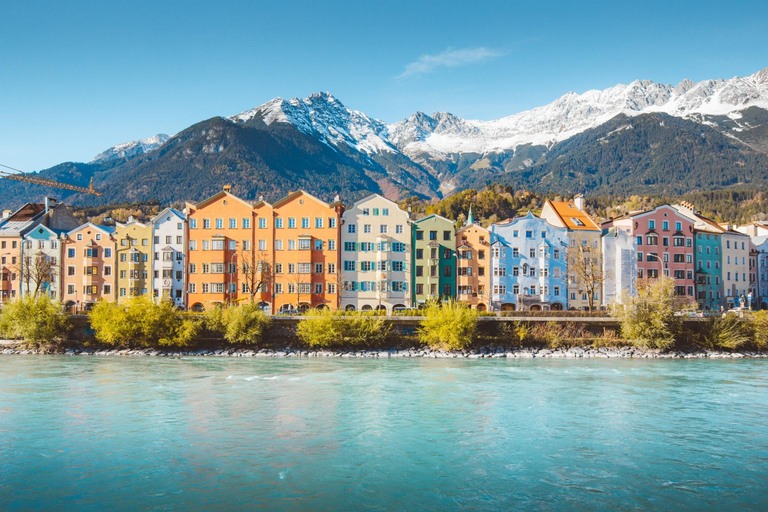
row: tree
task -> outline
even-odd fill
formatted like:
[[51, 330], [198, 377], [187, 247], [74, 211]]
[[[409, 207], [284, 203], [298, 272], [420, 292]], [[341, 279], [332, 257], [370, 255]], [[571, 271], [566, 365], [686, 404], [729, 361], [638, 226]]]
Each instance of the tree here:
[[25, 255], [21, 260], [21, 265], [17, 268], [22, 282], [26, 284], [26, 289], [33, 297], [37, 297], [46, 283], [49, 285], [55, 281], [58, 269], [58, 265], [49, 256], [39, 250], [35, 255]]
[[679, 317], [675, 316], [679, 303], [674, 297], [675, 280], [667, 276], [662, 276], [658, 279], [638, 284], [638, 293], [634, 296], [626, 297], [621, 304], [615, 306], [614, 313], [621, 321], [622, 335], [640, 347], [645, 348], [668, 349], [674, 344], [674, 335], [678, 329]]
[[257, 294], [266, 292], [270, 292], [274, 278], [274, 270], [272, 264], [269, 260], [269, 254], [265, 251], [247, 251], [243, 250], [240, 254], [240, 258], [242, 262], [242, 271], [244, 278], [250, 297], [250, 303], [255, 303]]
[[589, 311], [593, 311], [595, 296], [602, 288], [603, 284], [608, 277], [602, 267], [602, 257], [598, 248], [593, 247], [589, 244], [578, 243], [568, 248], [567, 254], [569, 286], [577, 289], [579, 294], [587, 294]]

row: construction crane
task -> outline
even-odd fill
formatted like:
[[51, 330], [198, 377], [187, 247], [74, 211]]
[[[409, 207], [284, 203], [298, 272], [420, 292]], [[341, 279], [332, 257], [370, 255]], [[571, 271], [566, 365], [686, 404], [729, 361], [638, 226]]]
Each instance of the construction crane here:
[[29, 175], [15, 168], [0, 163], [0, 167], [14, 171], [17, 173], [11, 173], [0, 168], [0, 178], [10, 179], [13, 180], [41, 185], [70, 190], [99, 196], [102, 194], [93, 188], [93, 178], [91, 178], [89, 187], [83, 187], [59, 182], [52, 180]]

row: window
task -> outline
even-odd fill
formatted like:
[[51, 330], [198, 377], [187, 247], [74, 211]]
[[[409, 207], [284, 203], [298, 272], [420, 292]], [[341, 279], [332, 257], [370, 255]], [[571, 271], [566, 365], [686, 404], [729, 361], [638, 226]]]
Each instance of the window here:
[[335, 274], [336, 272], [336, 265], [333, 263], [329, 263], [328, 265], [328, 269], [327, 273], [330, 274]]
[[323, 269], [324, 267], [322, 263], [315, 263], [314, 266], [314, 273], [317, 274], [321, 274], [323, 273]]
[[423, 259], [423, 249], [416, 249], [416, 259]]
[[395, 228], [395, 233], [398, 234], [402, 234], [403, 232], [403, 225], [396, 225]]
[[651, 230], [655, 229], [655, 221], [653, 220], [649, 220], [648, 223], [648, 229]]
[[662, 230], [665, 231], [669, 231], [669, 221], [664, 220], [662, 224]]
[[336, 218], [329, 218], [328, 221], [329, 221], [328, 224], [330, 228], [336, 228]]
[[310, 219], [308, 218], [302, 218], [302, 220], [301, 225], [302, 229], [306, 229], [310, 227]]
[[288, 250], [296, 250], [296, 240], [290, 239], [292, 240], [288, 240]]
[[451, 231], [447, 230], [443, 231], [443, 240], [446, 241], [450, 241], [451, 239]]
[[288, 218], [288, 228], [296, 228], [296, 219], [294, 218]]
[[283, 228], [283, 219], [281, 218], [276, 218], [275, 221], [275, 228]]
[[315, 228], [323, 228], [323, 218], [321, 218], [317, 217], [316, 219], [315, 217]]
[[301, 274], [310, 274], [312, 266], [311, 263], [298, 263], [298, 273]]
[[437, 240], [437, 231], [430, 231], [429, 234], [429, 240]]
[[[502, 295], [506, 294], [506, 286], [504, 285], [494, 285], [493, 290], [494, 295]], [[516, 290], [515, 293], [517, 293]]]
[[355, 234], [356, 232], [356, 225], [354, 224], [349, 224], [348, 227], [348, 233], [351, 234]]
[[675, 227], [676, 231], [682, 231], [682, 223], [678, 221], [675, 223]]
[[191, 219], [190, 220], [190, 228], [193, 229], [197, 229], [197, 219], [193, 218]]
[[372, 227], [373, 226], [369, 224], [365, 224], [364, 226], [363, 224], [363, 233], [371, 233]]
[[292, 263], [289, 263], [288, 266], [288, 274], [295, 274], [296, 272], [296, 265]]
[[344, 260], [344, 271], [355, 271], [355, 261]]
[[387, 234], [388, 232], [388, 225], [384, 224], [383, 224], [381, 225], [380, 226], [380, 234]]
[[450, 266], [443, 266], [443, 277], [451, 277], [452, 275], [452, 267]]
[[310, 250], [311, 248], [311, 239], [309, 238], [302, 238], [298, 240], [299, 244], [298, 246], [300, 251], [301, 250]]

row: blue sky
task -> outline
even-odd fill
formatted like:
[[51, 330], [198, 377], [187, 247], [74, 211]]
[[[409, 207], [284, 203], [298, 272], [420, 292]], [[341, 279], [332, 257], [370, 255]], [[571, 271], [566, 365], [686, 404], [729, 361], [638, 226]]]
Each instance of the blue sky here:
[[479, 2], [359, 1], [182, 2], [152, 1], [2, 2], [0, 14], [0, 163], [34, 171], [65, 161], [86, 161], [111, 145], [164, 132], [170, 135], [211, 116], [239, 113], [276, 97], [303, 97], [315, 91], [329, 91], [348, 106], [392, 123], [417, 111], [448, 111], [467, 118], [493, 119], [548, 103], [566, 92], [600, 89], [639, 78], [667, 83], [748, 75], [768, 66], [768, 1], [562, 2]]

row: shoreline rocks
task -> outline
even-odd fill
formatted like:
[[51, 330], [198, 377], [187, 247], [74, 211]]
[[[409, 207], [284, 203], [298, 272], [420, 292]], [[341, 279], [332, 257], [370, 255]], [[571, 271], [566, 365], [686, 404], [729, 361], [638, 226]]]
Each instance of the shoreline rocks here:
[[459, 351], [434, 350], [426, 347], [377, 349], [339, 350], [285, 347], [253, 349], [229, 347], [193, 350], [121, 349], [79, 347], [75, 348], [27, 348], [23, 346], [6, 346], [0, 351], [0, 355], [55, 355], [78, 356], [131, 356], [179, 358], [184, 357], [209, 357], [306, 358], [391, 358], [495, 359], [508, 358], [530, 359], [534, 358], [567, 359], [705, 359], [768, 358], [767, 352], [741, 351], [727, 352], [707, 350], [682, 351], [676, 350], [665, 352], [654, 350], [644, 350], [632, 347], [605, 348], [583, 347], [557, 348], [515, 348], [490, 346]]

